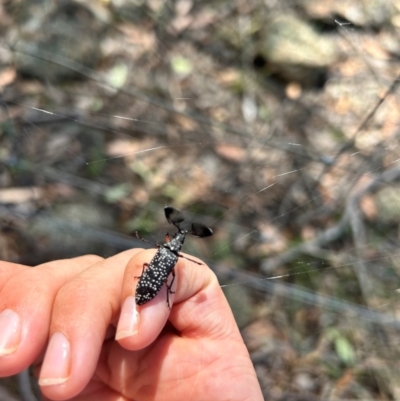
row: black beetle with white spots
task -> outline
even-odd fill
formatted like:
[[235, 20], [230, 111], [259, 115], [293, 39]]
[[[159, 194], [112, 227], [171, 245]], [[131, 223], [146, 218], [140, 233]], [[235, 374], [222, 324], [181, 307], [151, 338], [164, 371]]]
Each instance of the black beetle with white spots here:
[[[171, 290], [175, 277], [175, 273], [174, 268], [180, 256], [199, 264], [201, 263], [185, 257], [179, 253], [184, 243], [186, 235], [189, 234], [202, 238], [208, 237], [214, 234], [212, 229], [200, 223], [192, 223], [189, 230], [183, 229], [180, 225], [185, 220], [181, 212], [174, 208], [166, 206], [164, 210], [167, 221], [178, 229], [178, 232], [171, 237], [167, 232], [166, 237], [166, 243], [161, 245], [157, 245], [158, 251], [149, 264], [145, 263], [143, 266], [143, 270], [136, 288], [135, 300], [137, 305], [143, 305], [155, 297], [161, 289], [164, 283], [167, 285], [167, 304], [170, 309], [169, 296], [170, 293], [175, 293]], [[136, 237], [145, 242], [152, 243], [139, 236], [138, 232], [136, 232]], [[172, 280], [170, 284], [167, 283], [168, 277], [172, 272]]]

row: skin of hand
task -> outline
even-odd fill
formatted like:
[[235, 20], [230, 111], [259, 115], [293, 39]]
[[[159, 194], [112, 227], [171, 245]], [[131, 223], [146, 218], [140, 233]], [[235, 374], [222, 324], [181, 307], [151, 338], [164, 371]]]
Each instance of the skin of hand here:
[[167, 290], [165, 284], [154, 299], [144, 305], [134, 307], [135, 288], [144, 264], [150, 262], [157, 250], [132, 249], [106, 259], [92, 255], [45, 263], [34, 268], [7, 262], [0, 262], [0, 377], [13, 375], [34, 364], [44, 398], [49, 400], [104, 401], [262, 401], [263, 397], [250, 358], [223, 293], [213, 272], [205, 265], [198, 265], [181, 257], [175, 267], [176, 277], [169, 300], [173, 306], [169, 311], [166, 301]]

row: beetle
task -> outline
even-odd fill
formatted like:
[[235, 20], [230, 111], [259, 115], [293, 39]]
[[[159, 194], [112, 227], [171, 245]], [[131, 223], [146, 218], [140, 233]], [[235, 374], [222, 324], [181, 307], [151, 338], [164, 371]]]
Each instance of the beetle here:
[[[138, 277], [139, 281], [136, 288], [135, 299], [137, 305], [142, 305], [148, 302], [158, 294], [165, 282], [167, 289], [167, 304], [169, 309], [171, 309], [169, 301], [169, 294], [175, 293], [171, 290], [175, 277], [175, 267], [179, 256], [201, 265], [201, 263], [185, 257], [180, 252], [184, 243], [186, 235], [189, 234], [202, 238], [208, 237], [213, 235], [213, 230], [203, 224], [194, 222], [189, 225], [189, 229], [185, 229], [181, 225], [185, 220], [181, 212], [174, 208], [166, 205], [164, 209], [165, 216], [168, 222], [176, 227], [178, 230], [172, 237], [168, 232], [166, 235], [166, 243], [158, 245], [146, 240], [141, 237], [137, 231], [135, 233], [137, 238], [143, 241], [157, 246], [158, 250], [151, 262], [143, 265], [142, 275]], [[172, 273], [172, 281], [168, 285], [168, 277]]]

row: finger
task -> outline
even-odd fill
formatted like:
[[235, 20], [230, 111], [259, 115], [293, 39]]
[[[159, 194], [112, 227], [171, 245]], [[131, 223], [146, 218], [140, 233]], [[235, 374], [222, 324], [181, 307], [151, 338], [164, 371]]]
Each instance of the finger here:
[[[202, 399], [211, 399], [212, 395], [222, 391], [227, 400], [259, 400], [263, 399], [256, 375], [247, 350], [227, 301], [215, 275], [206, 265], [200, 266], [183, 258], [180, 262], [177, 270], [180, 278], [180, 284], [176, 293], [175, 304], [168, 319], [179, 333], [179, 340], [183, 340], [186, 352], [181, 354], [181, 363], [188, 367], [186, 372], [187, 377], [202, 377], [204, 365], [214, 366], [213, 370], [217, 375], [210, 381], [208, 375], [205, 380], [210, 384], [201, 388]], [[202, 354], [196, 353], [196, 349], [202, 348]], [[229, 372], [226, 377], [219, 372]], [[228, 352], [233, 358], [227, 357]], [[187, 360], [187, 365], [182, 359]], [[198, 364], [192, 362], [198, 360]]]
[[[99, 259], [97, 256], [88, 255], [84, 257], [47, 263], [36, 267], [25, 269], [17, 266], [19, 272], [15, 274], [10, 274], [0, 293], [1, 302], [0, 307], [0, 376], [6, 376], [14, 374], [23, 370], [33, 363], [45, 346], [47, 341], [52, 306], [54, 298], [59, 288], [74, 276]], [[13, 270], [13, 266], [8, 266]]]
[[[157, 251], [153, 249], [142, 252], [130, 261], [126, 269], [122, 292], [124, 301], [118, 326], [116, 337], [122, 347], [131, 350], [139, 350], [150, 344], [157, 338], [168, 319], [179, 332], [186, 336], [216, 336], [238, 334], [238, 329], [232, 313], [216, 277], [209, 267], [199, 260], [183, 253], [184, 257], [180, 257], [174, 269], [175, 273], [174, 287], [172, 289], [177, 294], [170, 294], [170, 303], [174, 305], [170, 311], [166, 304], [167, 290], [166, 285], [162, 286], [160, 292], [155, 298], [143, 305], [139, 306], [135, 305], [135, 291], [138, 281], [137, 277], [142, 274], [144, 262], [149, 264]], [[224, 319], [219, 318], [224, 315]]]
[[133, 249], [117, 255], [93, 265], [64, 285], [58, 292], [54, 302], [50, 330], [50, 340], [41, 369], [39, 381], [42, 391], [47, 397], [57, 400], [69, 399], [80, 393], [85, 387], [94, 374], [108, 326], [117, 319], [120, 311], [122, 282], [125, 268], [129, 260], [141, 250]]
[[30, 267], [22, 265], [4, 261], [0, 261], [0, 291], [7, 281], [13, 276], [17, 274], [23, 270], [29, 269]]
[[137, 306], [135, 302], [135, 290], [139, 280], [138, 277], [142, 275], [144, 264], [150, 264], [157, 250], [151, 249], [140, 253], [130, 260], [125, 271], [122, 293], [123, 304], [120, 317], [118, 324], [116, 338], [121, 346], [130, 350], [138, 350], [143, 348], [152, 343], [157, 337], [165, 325], [170, 313], [170, 310], [167, 303], [167, 294], [171, 307], [174, 302], [175, 293], [178, 283], [177, 273], [169, 295], [167, 287], [164, 283], [158, 294], [152, 299], [143, 305]]
[[[220, 338], [239, 335], [239, 331], [230, 307], [221, 288], [217, 278], [213, 271], [206, 265], [203, 262], [199, 265], [187, 259], [180, 258], [176, 269], [180, 282], [176, 292], [174, 308], [172, 309], [169, 319], [175, 328], [180, 332], [182, 336], [194, 338], [199, 337]], [[190, 259], [201, 261], [190, 256]]]
[[[184, 399], [184, 391], [185, 385], [189, 386], [191, 395], [200, 390], [199, 399], [212, 399], [213, 394], [225, 394], [227, 399], [238, 400], [248, 399], [261, 400], [256, 377], [247, 351], [235, 322], [231, 311], [214, 273], [203, 263], [200, 264], [180, 257], [175, 267], [176, 275], [179, 279], [171, 312], [165, 304], [165, 297], [159, 296], [145, 304], [132, 309], [131, 314], [138, 325], [136, 334], [118, 340], [121, 347], [138, 350], [153, 342], [153, 344], [128, 358], [117, 350], [106, 361], [129, 380], [132, 376], [138, 379], [131, 384], [129, 397], [133, 399], [150, 398], [156, 400], [166, 399], [167, 389], [172, 390], [175, 399]], [[125, 272], [123, 295], [128, 298], [134, 296], [134, 288], [138, 281], [133, 278], [142, 272], [142, 263], [149, 263], [156, 251], [152, 250], [139, 253], [135, 259], [130, 261]], [[138, 376], [149, 378], [154, 377], [163, 379], [157, 386], [142, 386]], [[168, 317], [170, 322], [160, 334]], [[221, 376], [220, 372], [228, 372], [228, 378]], [[124, 316], [124, 304], [118, 329]], [[210, 380], [210, 372], [214, 372], [214, 377]], [[109, 375], [109, 383], [115, 375]], [[179, 386], [174, 385], [178, 378]], [[202, 381], [208, 384], [201, 387]], [[233, 358], [227, 357], [230, 352]]]

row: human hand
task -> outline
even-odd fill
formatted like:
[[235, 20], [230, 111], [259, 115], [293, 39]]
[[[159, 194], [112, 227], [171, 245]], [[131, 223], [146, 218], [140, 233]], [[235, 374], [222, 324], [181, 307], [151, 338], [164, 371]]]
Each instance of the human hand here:
[[16, 374], [35, 362], [40, 370], [39, 383], [44, 396], [50, 400], [101, 401], [182, 401], [262, 401], [263, 397], [252, 364], [229, 307], [215, 276], [209, 268], [180, 258], [175, 268], [176, 276], [173, 288], [176, 293], [170, 295], [171, 310], [166, 306], [166, 285], [155, 298], [135, 311], [133, 302], [136, 285], [144, 264], [150, 262], [156, 250], [132, 249], [107, 259], [91, 255], [65, 260], [52, 261], [34, 268], [0, 261], [0, 377]]

